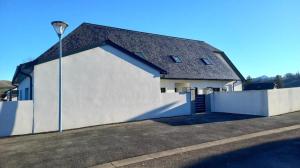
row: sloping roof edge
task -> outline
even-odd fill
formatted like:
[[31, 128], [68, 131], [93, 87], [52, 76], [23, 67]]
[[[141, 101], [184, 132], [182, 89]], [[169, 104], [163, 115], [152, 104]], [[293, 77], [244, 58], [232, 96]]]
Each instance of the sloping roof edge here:
[[136, 59], [156, 69], [162, 74], [167, 74], [167, 71], [163, 69], [148, 61], [144, 59], [132, 52], [131, 52], [124, 48], [118, 45], [110, 40], [107, 40], [101, 45], [100, 46], [107, 44], [112, 46], [123, 52]]
[[14, 85], [18, 84], [18, 83], [17, 79], [21, 76], [19, 75], [23, 76], [25, 75], [21, 75], [20, 71], [21, 72], [27, 71], [25, 72], [29, 74], [32, 72], [33, 68], [34, 64], [35, 66], [35, 61], [31, 61], [29, 62], [28, 62], [18, 65], [16, 69], [12, 80], [12, 84]]
[[[199, 47], [211, 52], [219, 53], [227, 63], [229, 67], [227, 66], [230, 70], [227, 75], [215, 75], [210, 79], [219, 79], [218, 77], [226, 79], [222, 76], [227, 76], [227, 80], [239, 80], [243, 81], [245, 80], [243, 76], [234, 65], [223, 51], [220, 50], [203, 41], [180, 38], [162, 35], [142, 32], [112, 27], [99, 25], [88, 23], [83, 23], [74, 30], [64, 37], [63, 42], [66, 40], [66, 46], [71, 40], [70, 47], [73, 43], [79, 45], [66, 49], [69, 47], [64, 47], [64, 57], [77, 53], [101, 46], [104, 44], [108, 44], [122, 51], [144, 63], [147, 64], [156, 69], [162, 74], [166, 74], [166, 76], [163, 75], [162, 77], [170, 78], [183, 79], [194, 79], [203, 80], [208, 79], [202, 73], [196, 70], [189, 76], [181, 74], [190, 74], [184, 71], [180, 74], [172, 73], [179, 71], [175, 71], [164, 64], [159, 64], [162, 62], [157, 61], [157, 59], [153, 61], [153, 58], [147, 56], [144, 58], [135, 53], [134, 50], [121, 42], [118, 42], [118, 38], [114, 38], [115, 36], [110, 37], [107, 30], [101, 30], [107, 28], [118, 30], [130, 31], [132, 33], [141, 33], [147, 35], [153, 35], [153, 37], [167, 37], [167, 39], [176, 39], [181, 40], [181, 48], [182, 45], [187, 46], [191, 45], [195, 47]], [[23, 71], [23, 70], [27, 73], [33, 71], [33, 66], [53, 60], [58, 58], [58, 43], [55, 43], [54, 45], [38, 57], [33, 61], [24, 64], [20, 64], [16, 69], [13, 79], [13, 83], [17, 83], [23, 80], [23, 77], [19, 78], [19, 71]], [[85, 34], [89, 35], [89, 39], [94, 39], [91, 41], [83, 41], [86, 39], [80, 39], [79, 37], [87, 35]], [[221, 74], [225, 71], [220, 71], [216, 70], [211, 72], [220, 72], [217, 74]], [[83, 45], [75, 40], [80, 40], [87, 45]], [[104, 35], [99, 33], [100, 31], [104, 31]], [[186, 44], [185, 41], [189, 41], [189, 44]], [[96, 34], [95, 36], [90, 36], [94, 34]], [[182, 41], [184, 39], [184, 44]], [[69, 40], [67, 39], [69, 36]], [[203, 51], [199, 51], [200, 53]], [[181, 54], [183, 53], [177, 52]], [[136, 36], [139, 37], [140, 35]], [[194, 50], [190, 51], [193, 52]]]
[[222, 54], [221, 55], [224, 59], [234, 71], [238, 76], [241, 80], [243, 83], [245, 80], [245, 78], [243, 76], [232, 62], [225, 53], [225, 52], [218, 50], [220, 51], [213, 51], [216, 53]]
[[[106, 41], [98, 46], [99, 47], [100, 47], [107, 44], [115, 48], [116, 48], [122, 52], [123, 52], [137, 60], [157, 70], [162, 74], [167, 74], [167, 71], [161, 68], [146, 60], [138, 56], [134, 53], [129, 51], [113, 42], [110, 40], [106, 40]], [[30, 72], [32, 71], [34, 66], [40, 64], [35, 61], [32, 61], [18, 65], [15, 72], [12, 80], [12, 84], [17, 84], [18, 82], [17, 80], [20, 75], [22, 75], [20, 72], [25, 69], [29, 70]], [[70, 55], [88, 50], [93, 48], [95, 47], [88, 47], [90, 48], [86, 48], [83, 50], [72, 53], [69, 53], [63, 57], [71, 56]]]

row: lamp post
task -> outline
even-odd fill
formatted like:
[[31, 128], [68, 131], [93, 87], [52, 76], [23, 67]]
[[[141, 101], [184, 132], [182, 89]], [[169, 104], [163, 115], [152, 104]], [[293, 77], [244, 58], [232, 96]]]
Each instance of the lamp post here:
[[52, 25], [59, 38], [59, 92], [58, 90], [59, 94], [58, 106], [59, 114], [59, 132], [62, 132], [63, 128], [62, 130], [62, 67], [61, 61], [62, 55], [62, 36], [65, 30], [68, 26], [68, 24], [62, 21], [54, 21], [50, 23], [52, 24]]

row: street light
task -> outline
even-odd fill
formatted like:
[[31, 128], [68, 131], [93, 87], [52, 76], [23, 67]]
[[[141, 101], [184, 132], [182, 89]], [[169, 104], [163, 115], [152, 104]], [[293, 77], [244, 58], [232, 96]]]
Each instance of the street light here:
[[61, 61], [62, 55], [62, 36], [65, 30], [68, 26], [68, 24], [62, 21], [54, 21], [50, 23], [52, 24], [52, 25], [59, 38], [59, 100], [58, 101], [59, 107], [58, 106], [59, 112], [59, 130], [61, 133], [63, 129], [62, 128], [62, 67]]

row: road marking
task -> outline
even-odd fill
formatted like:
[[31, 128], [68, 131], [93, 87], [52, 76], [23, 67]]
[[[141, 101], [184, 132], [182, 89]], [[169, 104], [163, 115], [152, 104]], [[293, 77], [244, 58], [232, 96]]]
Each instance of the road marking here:
[[293, 130], [300, 129], [300, 123], [299, 125], [295, 125], [291, 126], [268, 130], [249, 134], [233, 137], [214, 141], [210, 142], [202, 143], [200, 144], [183, 147], [173, 149], [155, 153], [143, 155], [139, 156], [111, 162], [91, 167], [94, 168], [115, 168], [129, 165], [146, 161], [160, 158], [177, 154], [203, 149], [215, 146], [222, 145], [226, 144], [254, 138], [274, 134], [280, 133]]

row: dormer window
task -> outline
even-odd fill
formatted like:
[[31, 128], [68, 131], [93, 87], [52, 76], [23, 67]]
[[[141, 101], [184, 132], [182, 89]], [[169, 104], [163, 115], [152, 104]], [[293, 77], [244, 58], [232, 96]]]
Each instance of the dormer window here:
[[201, 61], [206, 65], [212, 65], [211, 61], [209, 59], [205, 58], [201, 58]]
[[182, 63], [182, 61], [179, 56], [172, 56], [174, 55], [170, 56], [172, 60], [176, 63]]

